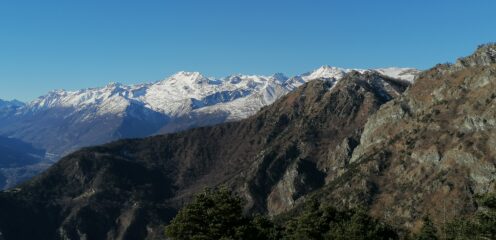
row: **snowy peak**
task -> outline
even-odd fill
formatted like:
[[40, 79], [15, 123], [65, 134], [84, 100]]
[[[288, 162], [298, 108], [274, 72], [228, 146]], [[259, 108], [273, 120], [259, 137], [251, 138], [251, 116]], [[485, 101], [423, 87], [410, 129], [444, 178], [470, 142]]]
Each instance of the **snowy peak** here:
[[122, 83], [116, 82], [111, 82], [107, 84], [104, 88], [109, 89], [118, 89], [124, 86]]
[[335, 67], [325, 65], [311, 72], [303, 74], [301, 76], [305, 81], [309, 81], [317, 79], [332, 79], [332, 78], [336, 79], [340, 79], [348, 72], [352, 70], [348, 69], [347, 69]]
[[208, 83], [209, 79], [205, 77], [200, 73], [198, 72], [188, 72], [182, 71], [173, 75], [166, 80], [168, 81], [175, 82], [179, 82], [191, 84], [199, 84]]
[[286, 82], [289, 78], [285, 75], [282, 73], [276, 73], [274, 74], [270, 77], [270, 78], [274, 80], [279, 81], [281, 83], [282, 83]]
[[231, 84], [237, 84], [241, 82], [242, 80], [241, 76], [239, 75], [233, 75], [229, 76], [223, 79], [227, 82]]
[[[76, 113], [83, 109], [93, 117], [108, 114], [122, 114], [131, 104], [137, 104], [152, 111], [164, 114], [170, 117], [179, 116], [196, 112], [222, 112], [227, 113], [230, 119], [240, 119], [255, 113], [260, 108], [273, 102], [280, 97], [309, 81], [317, 79], [326, 79], [335, 82], [340, 80], [343, 76], [352, 71], [364, 72], [369, 71], [375, 71], [387, 76], [412, 81], [419, 70], [407, 68], [385, 68], [372, 70], [352, 69], [339, 68], [325, 65], [310, 72], [290, 78], [281, 73], [277, 73], [271, 76], [247, 75], [232, 75], [221, 79], [208, 78], [197, 72], [181, 71], [164, 80], [153, 83], [134, 85], [126, 85], [114, 82], [100, 88], [91, 88], [74, 91], [56, 90], [31, 102], [28, 106], [19, 108], [25, 112], [30, 112], [53, 108], [73, 108]], [[86, 117], [82, 119], [91, 119], [91, 117]]]
[[356, 71], [362, 73], [369, 71], [374, 71], [386, 76], [399, 79], [408, 81], [413, 82], [416, 75], [417, 75], [421, 72], [419, 70], [411, 68], [401, 68], [395, 67], [372, 69], [350, 69], [335, 67], [325, 65], [311, 72], [300, 75], [301, 78], [306, 81], [309, 81], [317, 79], [334, 79], [338, 80], [342, 78], [346, 74], [352, 71]]
[[375, 69], [373, 70], [383, 75], [394, 78], [404, 80], [409, 82], [413, 82], [415, 78], [420, 72], [419, 70], [411, 68], [404, 68], [391, 67], [387, 68], [383, 68]]

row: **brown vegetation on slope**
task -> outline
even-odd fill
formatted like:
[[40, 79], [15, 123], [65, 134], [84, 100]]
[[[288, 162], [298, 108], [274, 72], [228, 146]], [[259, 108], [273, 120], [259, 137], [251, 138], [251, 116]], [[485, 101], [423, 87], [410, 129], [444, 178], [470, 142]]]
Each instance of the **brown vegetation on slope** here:
[[366, 204], [373, 215], [410, 229], [415, 229], [423, 216], [429, 214], [438, 225], [442, 226], [446, 221], [455, 217], [471, 215], [477, 208], [475, 196], [493, 190], [496, 182], [496, 128], [496, 45], [487, 45], [480, 48], [471, 56], [461, 59], [454, 65], [439, 65], [421, 74], [413, 85], [400, 97], [386, 104], [368, 120], [361, 138], [359, 146], [354, 150], [349, 173], [345, 178], [330, 184], [318, 195], [325, 199], [332, 199], [345, 205]]

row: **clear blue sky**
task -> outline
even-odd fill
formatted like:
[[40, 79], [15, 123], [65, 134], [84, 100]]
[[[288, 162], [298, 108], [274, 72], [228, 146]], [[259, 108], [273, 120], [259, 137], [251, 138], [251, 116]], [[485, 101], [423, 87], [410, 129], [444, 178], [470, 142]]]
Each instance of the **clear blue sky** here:
[[208, 76], [223, 76], [233, 73], [268, 74], [280, 72], [290, 75], [301, 73], [325, 64], [353, 68], [369, 68], [389, 66], [428, 68], [437, 63], [451, 61], [458, 57], [469, 54], [481, 43], [496, 41], [496, 0], [469, 1], [465, 0], [376, 0], [349, 0], [335, 1], [303, 0], [299, 1], [279, 0], [160, 0], [86, 0], [82, 1], [22, 0], [1, 0], [0, 5], [0, 98], [11, 99], [31, 100], [53, 89], [75, 89], [98, 86], [102, 86], [111, 81], [126, 83], [149, 82], [162, 79], [179, 70], [199, 71]]

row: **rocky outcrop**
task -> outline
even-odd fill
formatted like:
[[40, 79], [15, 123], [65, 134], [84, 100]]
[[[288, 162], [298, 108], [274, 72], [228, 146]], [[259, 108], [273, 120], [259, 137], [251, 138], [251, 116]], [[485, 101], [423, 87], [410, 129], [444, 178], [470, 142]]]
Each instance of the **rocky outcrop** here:
[[[292, 208], [297, 201], [301, 201], [308, 193], [320, 188], [332, 179], [341, 175], [346, 169], [353, 150], [357, 145], [363, 127], [368, 118], [372, 114], [383, 104], [401, 93], [408, 85], [402, 81], [386, 78], [377, 74], [360, 74], [355, 72], [348, 75], [330, 90], [315, 92], [315, 88], [306, 89], [296, 98], [291, 97], [283, 101], [284, 105], [272, 105], [272, 110], [280, 110], [293, 112], [289, 114], [284, 114], [282, 118], [272, 120], [276, 130], [269, 134], [267, 140], [278, 139], [269, 148], [265, 149], [260, 161], [255, 168], [255, 172], [247, 177], [249, 187], [246, 194], [253, 202], [249, 204], [258, 211], [267, 211], [271, 214], [277, 214]], [[273, 117], [279, 115], [272, 112]], [[304, 118], [294, 118], [300, 115]]]
[[495, 63], [496, 61], [496, 53], [495, 44], [484, 44], [479, 46], [475, 53], [470, 56], [463, 58], [458, 59], [455, 65], [455, 66], [459, 68], [476, 67], [485, 66], [489, 66]]
[[446, 218], [469, 215], [477, 208], [474, 196], [495, 190], [496, 184], [495, 126], [496, 116], [496, 44], [482, 46], [471, 56], [458, 60], [456, 64], [439, 65], [422, 73], [413, 85], [401, 96], [383, 105], [377, 113], [371, 116], [366, 124], [360, 139], [360, 145], [354, 149], [350, 162], [350, 166], [341, 177], [330, 182], [329, 187], [319, 193], [322, 198], [341, 201], [343, 205], [364, 204], [369, 206], [372, 214], [392, 223], [408, 228], [415, 228], [418, 219], [427, 214], [442, 225]]

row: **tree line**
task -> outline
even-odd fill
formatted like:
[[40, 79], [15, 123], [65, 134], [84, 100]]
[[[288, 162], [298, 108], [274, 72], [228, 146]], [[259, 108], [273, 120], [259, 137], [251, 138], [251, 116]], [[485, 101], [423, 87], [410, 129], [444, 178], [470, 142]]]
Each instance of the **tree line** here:
[[423, 225], [419, 232], [414, 234], [407, 234], [401, 233], [395, 228], [369, 216], [366, 210], [362, 208], [339, 210], [331, 206], [324, 205], [315, 200], [311, 200], [299, 214], [282, 222], [275, 222], [267, 217], [262, 215], [247, 216], [243, 214], [243, 200], [225, 187], [213, 189], [207, 189], [197, 195], [193, 201], [181, 209], [176, 216], [165, 229], [165, 233], [168, 238], [180, 240], [264, 240], [297, 240], [301, 239], [322, 240], [333, 239], [338, 240], [395, 239], [429, 240], [444, 239], [456, 240], [473, 239], [496, 239], [496, 194], [487, 194], [478, 198], [479, 210], [473, 218], [455, 219], [441, 227], [435, 225], [427, 215], [423, 219]]

